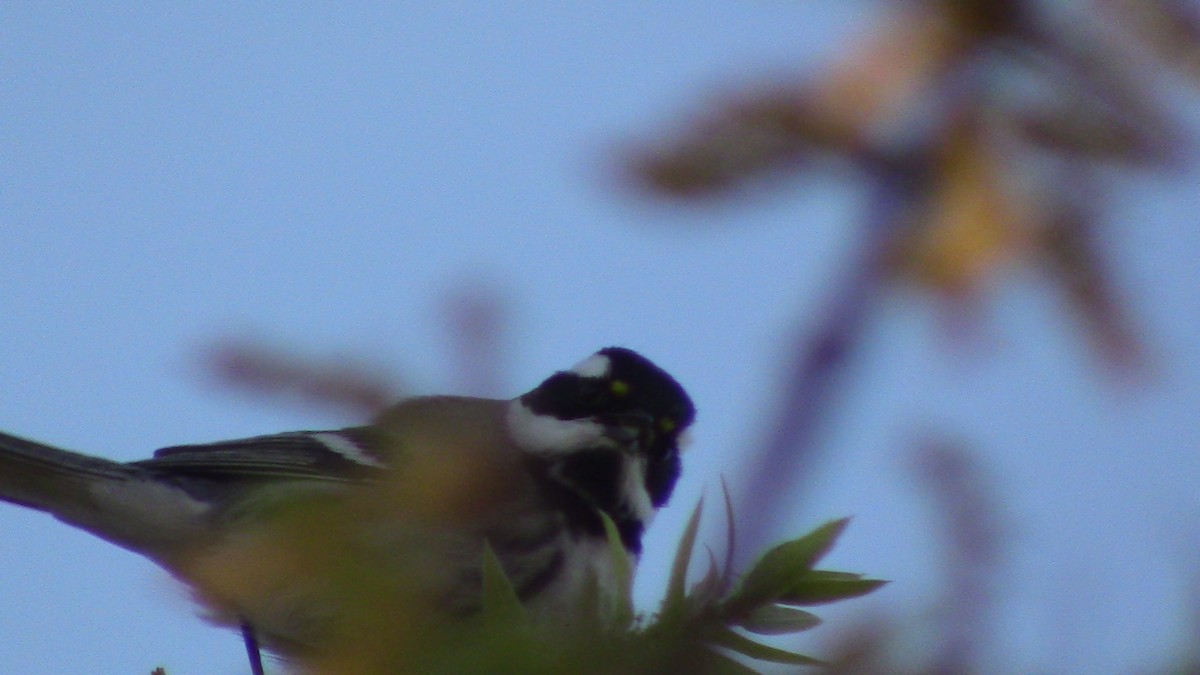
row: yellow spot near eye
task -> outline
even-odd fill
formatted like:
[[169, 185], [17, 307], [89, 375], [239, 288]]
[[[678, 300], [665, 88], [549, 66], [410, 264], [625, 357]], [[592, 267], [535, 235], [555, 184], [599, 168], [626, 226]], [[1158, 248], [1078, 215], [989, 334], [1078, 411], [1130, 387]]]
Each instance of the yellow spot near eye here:
[[672, 431], [676, 428], [676, 423], [673, 419], [669, 418], [663, 418], [659, 423], [659, 427], [663, 432], [668, 433]]
[[610, 389], [613, 394], [620, 397], [628, 394], [630, 390], [629, 384], [621, 380], [615, 380], [610, 384]]

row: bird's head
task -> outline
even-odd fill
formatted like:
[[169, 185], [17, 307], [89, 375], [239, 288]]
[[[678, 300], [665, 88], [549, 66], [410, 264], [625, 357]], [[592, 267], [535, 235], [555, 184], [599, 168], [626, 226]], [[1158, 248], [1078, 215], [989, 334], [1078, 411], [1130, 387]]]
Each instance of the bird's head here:
[[673, 377], [638, 353], [625, 348], [609, 347], [598, 352], [568, 370], [555, 373], [529, 392], [512, 401], [508, 417], [509, 432], [519, 447], [552, 467], [551, 474], [619, 521], [624, 517], [645, 524], [670, 495], [681, 471], [680, 452], [687, 439], [686, 432], [695, 419], [695, 408], [688, 394]]

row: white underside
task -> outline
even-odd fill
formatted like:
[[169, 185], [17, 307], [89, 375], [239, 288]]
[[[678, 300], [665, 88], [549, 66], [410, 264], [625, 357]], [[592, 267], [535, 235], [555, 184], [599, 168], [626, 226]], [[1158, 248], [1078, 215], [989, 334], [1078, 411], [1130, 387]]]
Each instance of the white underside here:
[[69, 509], [55, 513], [59, 518], [89, 530], [106, 539], [124, 547], [157, 558], [174, 553], [179, 546], [190, 543], [206, 526], [205, 517], [212, 507], [208, 504], [195, 499], [179, 488], [152, 480], [132, 478], [127, 480], [103, 480], [92, 483], [87, 488], [91, 494], [93, 507], [88, 509]]
[[586, 595], [594, 590], [598, 596], [602, 621], [611, 619], [616, 611], [618, 598], [629, 590], [623, 589], [617, 575], [615, 562], [607, 540], [588, 539], [578, 540], [566, 548], [567, 556], [561, 572], [554, 582], [526, 604], [535, 621], [547, 625], [562, 625], [577, 620], [586, 602]]

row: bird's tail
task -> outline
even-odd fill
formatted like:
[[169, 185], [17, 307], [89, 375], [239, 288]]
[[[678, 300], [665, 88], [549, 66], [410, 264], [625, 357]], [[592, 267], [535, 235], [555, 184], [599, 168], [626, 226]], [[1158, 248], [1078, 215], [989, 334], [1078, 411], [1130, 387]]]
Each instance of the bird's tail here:
[[156, 480], [142, 468], [69, 451], [0, 432], [0, 500], [47, 512], [64, 521], [126, 548], [157, 558], [198, 524], [198, 517], [205, 507], [176, 487]]
[[58, 515], [59, 511], [82, 507], [84, 502], [91, 501], [89, 487], [99, 482], [123, 479], [126, 475], [125, 468], [119, 463], [76, 453], [13, 436], [0, 432], [0, 499]]

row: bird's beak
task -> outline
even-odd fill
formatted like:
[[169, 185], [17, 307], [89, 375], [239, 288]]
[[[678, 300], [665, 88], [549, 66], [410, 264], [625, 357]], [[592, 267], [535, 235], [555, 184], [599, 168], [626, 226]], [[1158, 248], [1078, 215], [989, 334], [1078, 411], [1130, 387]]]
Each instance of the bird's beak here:
[[601, 416], [597, 419], [603, 427], [605, 437], [613, 441], [618, 447], [635, 452], [647, 447], [653, 442], [655, 433], [653, 417], [644, 413], [621, 413]]

